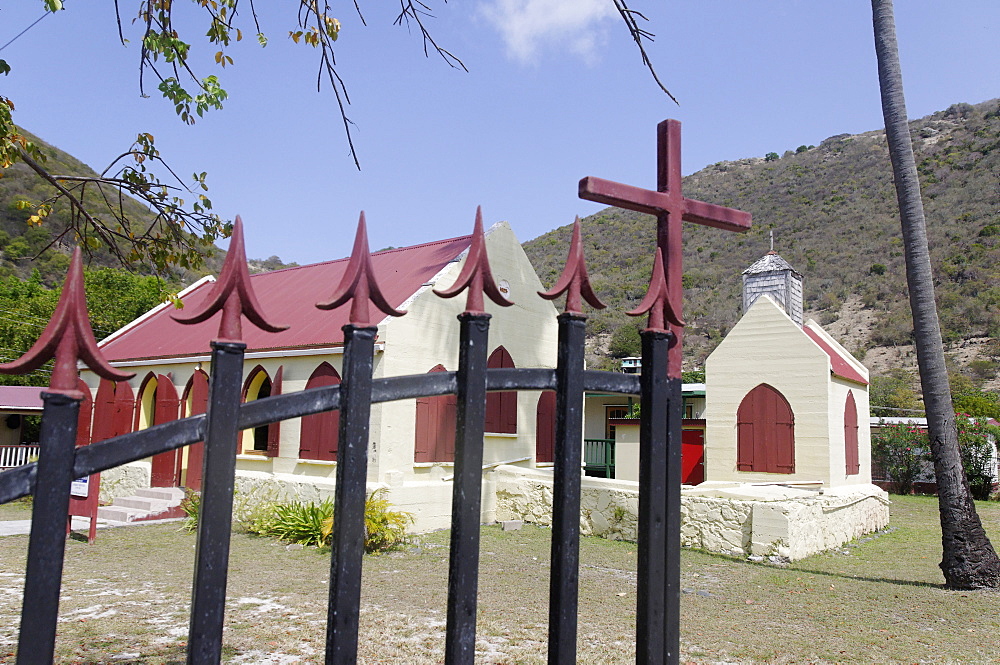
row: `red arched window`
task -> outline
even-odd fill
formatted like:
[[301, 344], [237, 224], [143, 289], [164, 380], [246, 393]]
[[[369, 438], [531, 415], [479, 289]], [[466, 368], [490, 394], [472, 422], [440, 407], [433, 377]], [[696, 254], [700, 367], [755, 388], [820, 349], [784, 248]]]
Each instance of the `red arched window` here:
[[543, 391], [539, 398], [536, 409], [536, 462], [550, 463], [554, 461], [554, 450], [556, 434], [556, 393], [551, 391]]
[[[454, 462], [456, 427], [457, 397], [453, 394], [418, 398], [416, 402], [415, 437], [414, 462]], [[439, 364], [428, 372], [442, 372], [447, 370]]]
[[739, 406], [737, 417], [737, 470], [776, 473], [794, 473], [794, 417], [790, 406], [781, 393], [767, 384], [760, 384], [746, 395]]
[[[301, 422], [299, 456], [303, 459], [309, 459], [333, 461], [337, 459], [339, 420], [339, 410], [334, 410], [302, 417]], [[335, 369], [327, 362], [323, 362], [313, 372], [307, 382], [306, 389], [341, 384], [341, 378]]]
[[860, 471], [858, 428], [858, 416], [856, 402], [853, 395], [853, 391], [849, 391], [846, 401], [844, 417], [844, 432], [845, 448], [846, 470], [847, 475], [857, 475]]
[[[485, 432], [516, 434], [517, 404], [517, 391], [505, 391], [503, 392], [491, 392], [487, 394], [486, 403]], [[487, 368], [515, 368], [514, 363], [509, 353], [503, 346], [499, 346], [489, 357], [487, 364]]]

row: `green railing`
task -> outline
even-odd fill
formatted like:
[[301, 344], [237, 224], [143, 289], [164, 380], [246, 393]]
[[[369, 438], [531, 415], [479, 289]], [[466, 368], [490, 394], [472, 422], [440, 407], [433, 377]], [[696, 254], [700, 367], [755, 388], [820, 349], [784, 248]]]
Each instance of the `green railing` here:
[[613, 479], [615, 475], [615, 439], [584, 439], [584, 466], [585, 474], [589, 476]]

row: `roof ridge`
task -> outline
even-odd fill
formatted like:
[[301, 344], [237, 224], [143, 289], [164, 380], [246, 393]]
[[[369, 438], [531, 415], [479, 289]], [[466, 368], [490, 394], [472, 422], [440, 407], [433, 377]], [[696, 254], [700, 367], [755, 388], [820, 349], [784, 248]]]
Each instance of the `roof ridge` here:
[[[375, 256], [406, 251], [454, 242], [460, 240], [467, 240], [471, 243], [472, 235], [465, 235], [402, 247], [398, 247], [374, 252], [370, 255]], [[341, 258], [282, 268], [275, 270], [252, 274], [251, 277], [255, 277], [259, 275], [266, 275], [295, 270], [316, 267], [316, 266], [327, 265], [348, 261], [351, 257], [347, 256]]]

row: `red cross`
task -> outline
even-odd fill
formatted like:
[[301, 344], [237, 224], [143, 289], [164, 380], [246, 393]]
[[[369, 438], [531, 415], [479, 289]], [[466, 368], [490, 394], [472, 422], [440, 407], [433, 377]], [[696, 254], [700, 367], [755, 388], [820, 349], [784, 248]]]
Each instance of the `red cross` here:
[[[578, 185], [580, 198], [657, 216], [657, 244], [663, 255], [670, 301], [674, 306], [677, 317], [682, 320], [682, 220], [731, 231], [746, 232], [751, 226], [751, 213], [686, 198], [682, 195], [680, 137], [681, 123], [676, 120], [665, 120], [657, 126], [657, 192], [593, 177], [583, 178]], [[669, 351], [668, 374], [669, 378], [680, 378], [682, 327], [672, 324], [670, 328], [676, 338]]]

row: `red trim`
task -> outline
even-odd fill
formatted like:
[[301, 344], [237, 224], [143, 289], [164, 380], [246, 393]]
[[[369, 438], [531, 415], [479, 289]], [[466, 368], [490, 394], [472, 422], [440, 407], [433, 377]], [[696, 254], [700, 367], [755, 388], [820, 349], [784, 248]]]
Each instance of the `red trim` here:
[[868, 385], [869, 382], [836, 350], [818, 333], [807, 326], [803, 326], [803, 331], [826, 353], [830, 360], [831, 364], [831, 371], [834, 376], [863, 385]]

